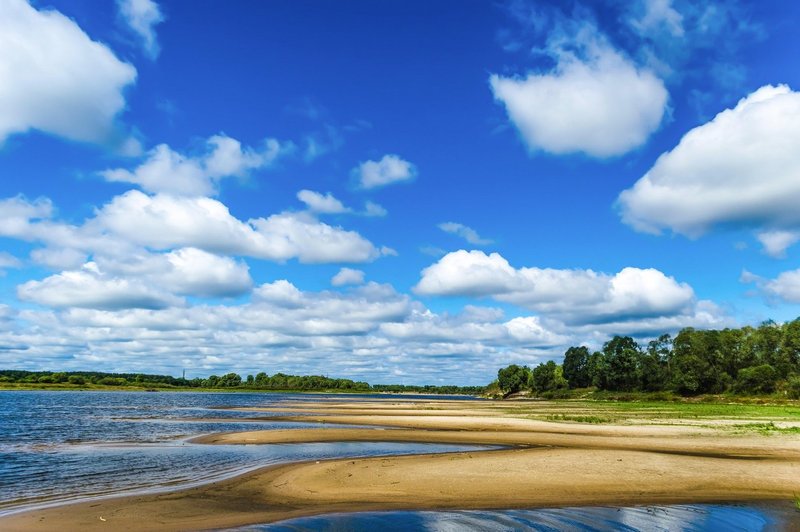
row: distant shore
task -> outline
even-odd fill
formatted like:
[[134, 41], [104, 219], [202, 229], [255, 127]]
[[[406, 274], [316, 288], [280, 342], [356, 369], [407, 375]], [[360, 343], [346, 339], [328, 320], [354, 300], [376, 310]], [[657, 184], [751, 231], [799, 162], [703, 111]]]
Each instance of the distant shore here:
[[[279, 409], [282, 420], [326, 421], [332, 428], [253, 431], [209, 435], [193, 441], [206, 444], [254, 444], [359, 441], [380, 441], [496, 445], [506, 447], [498, 450], [361, 459], [341, 459], [281, 465], [264, 469], [224, 481], [175, 492], [92, 501], [19, 514], [0, 519], [3, 530], [193, 530], [232, 527], [334, 512], [410, 509], [487, 509], [595, 505], [627, 505], [741, 501], [792, 500], [800, 490], [800, 440], [793, 432], [765, 434], [727, 429], [747, 419], [685, 420], [670, 412], [610, 423], [553, 422], [530, 418], [566, 410], [557, 403], [524, 403], [391, 399], [355, 400], [300, 401]], [[800, 421], [770, 421], [791, 432]], [[335, 428], [335, 424], [358, 424], [375, 428]], [[771, 411], [764, 409], [764, 416], [750, 418], [758, 427]]]

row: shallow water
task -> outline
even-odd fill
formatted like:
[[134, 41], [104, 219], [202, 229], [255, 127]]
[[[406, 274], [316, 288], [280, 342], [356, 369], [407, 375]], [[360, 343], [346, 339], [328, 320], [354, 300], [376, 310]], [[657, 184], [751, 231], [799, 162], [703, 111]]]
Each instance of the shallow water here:
[[475, 531], [497, 532], [515, 530], [596, 532], [673, 531], [756, 531], [797, 530], [792, 524], [792, 510], [779, 505], [719, 505], [698, 504], [618, 508], [594, 507], [524, 510], [490, 511], [406, 512], [372, 512], [345, 514], [334, 514], [285, 521], [268, 525], [253, 526], [234, 529], [238, 532], [363, 531], [399, 532], [414, 531], [448, 532]]
[[428, 452], [446, 452], [476, 448], [469, 446], [381, 443], [335, 443], [288, 445], [199, 445], [188, 443], [185, 439], [210, 432], [280, 428], [326, 427], [315, 423], [248, 421], [244, 418], [264, 416], [265, 412], [236, 412], [218, 407], [251, 406], [276, 407], [299, 396], [288, 394], [146, 393], [136, 392], [12, 392], [0, 392], [0, 514], [27, 506], [53, 503], [93, 496], [144, 491], [167, 487], [182, 487], [227, 477], [263, 466], [291, 461], [312, 460], [345, 456], [366, 456]]

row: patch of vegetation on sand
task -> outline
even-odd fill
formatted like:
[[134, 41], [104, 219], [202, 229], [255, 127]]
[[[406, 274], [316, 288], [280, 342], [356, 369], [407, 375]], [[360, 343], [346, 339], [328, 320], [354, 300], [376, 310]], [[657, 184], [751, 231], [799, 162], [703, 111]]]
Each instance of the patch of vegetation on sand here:
[[731, 429], [737, 433], [746, 433], [755, 432], [763, 435], [780, 434], [796, 434], [800, 435], [800, 427], [795, 426], [787, 427], [778, 426], [773, 422], [769, 422], [765, 423], [753, 423], [732, 425]]
[[593, 424], [605, 424], [614, 422], [615, 420], [611, 418], [591, 415], [577, 415], [555, 414], [549, 414], [544, 418], [548, 421], [558, 421]]

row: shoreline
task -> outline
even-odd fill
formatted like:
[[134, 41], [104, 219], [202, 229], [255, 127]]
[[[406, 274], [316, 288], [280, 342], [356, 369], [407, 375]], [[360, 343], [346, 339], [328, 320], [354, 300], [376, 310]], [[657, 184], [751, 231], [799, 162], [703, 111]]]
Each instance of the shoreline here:
[[[328, 428], [267, 430], [209, 434], [188, 440], [198, 444], [248, 445], [362, 441], [472, 444], [504, 446], [500, 449], [366, 458], [345, 458], [274, 465], [216, 482], [186, 489], [81, 502], [0, 516], [0, 528], [7, 530], [50, 530], [54, 528], [91, 530], [193, 530], [227, 528], [331, 513], [396, 510], [478, 510], [584, 506], [635, 506], [649, 504], [712, 503], [791, 500], [800, 490], [800, 439], [788, 434], [769, 435], [731, 434], [716, 428], [678, 425], [556, 423], [519, 417], [527, 405], [511, 407], [505, 403], [395, 399], [294, 403], [286, 408], [298, 415], [273, 417], [274, 421], [319, 421], [333, 425]], [[363, 425], [370, 428], [341, 428], [342, 423]]]

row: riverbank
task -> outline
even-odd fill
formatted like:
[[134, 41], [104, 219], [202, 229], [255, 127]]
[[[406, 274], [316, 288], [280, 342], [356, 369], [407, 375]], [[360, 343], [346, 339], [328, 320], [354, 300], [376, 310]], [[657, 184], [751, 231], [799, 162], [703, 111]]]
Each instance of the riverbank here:
[[[610, 415], [606, 411], [589, 413], [590, 406], [549, 402], [530, 403], [394, 400], [300, 401], [280, 408], [280, 415], [261, 418], [355, 424], [374, 428], [341, 428], [252, 431], [212, 435], [194, 440], [199, 443], [247, 445], [344, 441], [388, 441], [504, 445], [502, 450], [382, 458], [340, 459], [281, 465], [220, 482], [177, 492], [94, 501], [13, 515], [0, 521], [3, 530], [109, 530], [189, 530], [223, 528], [335, 512], [411, 509], [471, 509], [741, 501], [790, 500], [800, 491], [800, 439], [790, 431], [800, 425], [800, 413], [793, 410], [778, 411], [767, 409], [708, 419], [686, 415], [678, 409], [632, 413], [611, 423], [578, 423], [535, 418], [556, 415], [590, 418]], [[768, 424], [787, 431], [765, 433], [741, 428]]]

